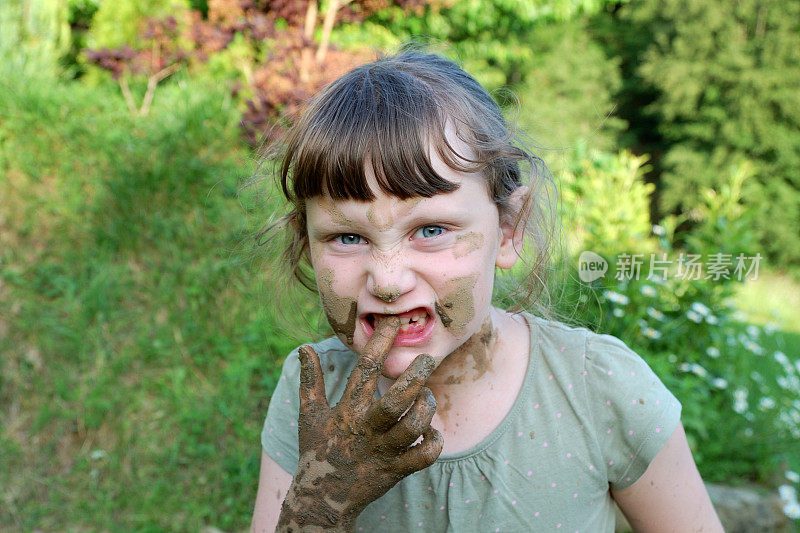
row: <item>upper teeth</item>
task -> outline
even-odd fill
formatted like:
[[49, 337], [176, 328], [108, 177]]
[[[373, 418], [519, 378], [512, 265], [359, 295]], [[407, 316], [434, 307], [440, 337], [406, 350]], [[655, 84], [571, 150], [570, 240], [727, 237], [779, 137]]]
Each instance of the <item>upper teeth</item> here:
[[409, 316], [401, 317], [400, 319], [401, 325], [406, 325], [413, 321], [413, 322], [417, 322], [424, 318], [428, 313], [418, 311]]

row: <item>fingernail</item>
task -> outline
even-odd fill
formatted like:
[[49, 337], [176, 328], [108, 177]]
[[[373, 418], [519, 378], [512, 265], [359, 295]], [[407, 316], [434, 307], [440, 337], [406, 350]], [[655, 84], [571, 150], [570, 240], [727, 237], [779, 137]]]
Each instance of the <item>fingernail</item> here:
[[298, 356], [301, 363], [301, 364], [305, 365], [307, 361], [309, 356], [308, 349], [310, 348], [306, 345], [302, 345], [298, 350]]

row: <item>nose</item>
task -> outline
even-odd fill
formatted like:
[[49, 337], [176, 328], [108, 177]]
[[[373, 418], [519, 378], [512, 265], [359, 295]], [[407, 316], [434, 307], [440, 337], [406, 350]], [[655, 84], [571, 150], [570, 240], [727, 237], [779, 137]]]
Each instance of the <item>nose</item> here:
[[367, 287], [370, 294], [387, 303], [391, 303], [397, 300], [403, 295], [412, 291], [416, 283], [416, 275], [404, 259], [403, 254], [397, 251], [373, 251], [368, 271]]

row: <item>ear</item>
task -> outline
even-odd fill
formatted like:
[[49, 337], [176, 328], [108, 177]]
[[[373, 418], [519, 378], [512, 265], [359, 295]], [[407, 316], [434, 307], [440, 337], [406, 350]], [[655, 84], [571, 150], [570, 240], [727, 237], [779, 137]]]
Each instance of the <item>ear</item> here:
[[496, 260], [496, 267], [503, 269], [511, 269], [518, 259], [523, 246], [525, 229], [527, 225], [529, 212], [527, 208], [529, 191], [528, 187], [522, 185], [512, 193], [508, 201], [508, 206], [500, 216], [500, 243]]

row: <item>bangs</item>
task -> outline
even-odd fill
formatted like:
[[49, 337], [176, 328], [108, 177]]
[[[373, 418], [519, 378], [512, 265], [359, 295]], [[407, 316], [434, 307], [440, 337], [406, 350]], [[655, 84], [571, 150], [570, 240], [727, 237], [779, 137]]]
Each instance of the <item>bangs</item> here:
[[467, 171], [475, 170], [466, 157], [457, 153], [447, 139], [445, 129], [447, 117], [435, 100], [433, 92], [424, 82], [412, 74], [385, 66], [369, 65], [358, 68], [334, 82], [311, 105], [304, 117], [290, 135], [281, 171], [284, 194], [295, 201], [326, 194], [335, 199], [369, 201], [375, 199], [367, 178], [367, 167], [371, 168], [381, 191], [399, 198], [427, 197], [457, 189], [458, 185], [447, 180], [436, 172], [431, 163], [431, 153], [436, 153], [446, 165], [456, 170]]

